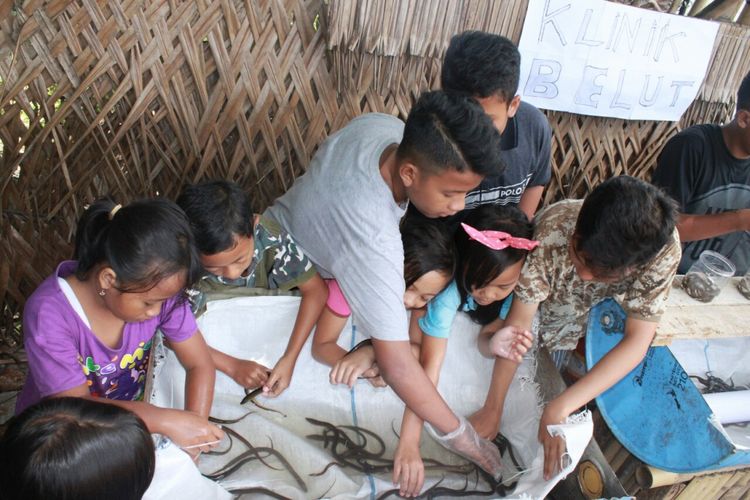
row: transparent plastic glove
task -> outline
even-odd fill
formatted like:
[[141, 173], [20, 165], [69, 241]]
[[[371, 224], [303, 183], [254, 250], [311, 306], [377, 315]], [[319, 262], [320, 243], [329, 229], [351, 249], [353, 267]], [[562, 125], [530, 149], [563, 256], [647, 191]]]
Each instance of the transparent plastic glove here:
[[458, 429], [443, 435], [429, 424], [426, 424], [427, 429], [437, 442], [449, 450], [473, 462], [499, 481], [502, 477], [501, 455], [497, 447], [491, 442], [479, 436], [469, 422], [463, 416], [458, 416], [459, 424]]

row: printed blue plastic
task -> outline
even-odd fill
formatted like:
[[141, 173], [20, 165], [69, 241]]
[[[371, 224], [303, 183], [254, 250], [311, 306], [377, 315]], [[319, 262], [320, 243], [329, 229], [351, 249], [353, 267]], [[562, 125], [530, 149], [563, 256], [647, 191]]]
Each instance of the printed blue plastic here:
[[[614, 386], [596, 398], [601, 414], [615, 436], [631, 453], [647, 464], [673, 472], [691, 472], [750, 463], [750, 451], [735, 451], [733, 444], [708, 420], [712, 412], [699, 391], [667, 347], [652, 347], [638, 366]], [[626, 315], [621, 307], [612, 299], [606, 299], [590, 310], [586, 341], [586, 359], [589, 370], [623, 338]]]

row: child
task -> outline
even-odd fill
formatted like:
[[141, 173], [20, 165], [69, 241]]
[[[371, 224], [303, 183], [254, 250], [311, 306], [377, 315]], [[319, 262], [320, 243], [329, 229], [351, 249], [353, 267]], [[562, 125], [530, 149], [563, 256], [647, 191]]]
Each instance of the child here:
[[9, 500], [82, 499], [107, 498], [123, 500], [140, 500], [151, 482], [155, 468], [155, 454], [153, 441], [145, 424], [139, 417], [126, 409], [81, 398], [60, 397], [41, 401], [29, 407], [11, 421], [0, 443], [0, 497]]
[[[451, 234], [442, 225], [426, 220], [402, 223], [401, 232], [404, 251], [404, 276], [406, 291], [404, 295], [404, 307], [409, 310], [421, 309], [446, 286], [453, 276], [455, 266], [454, 247]], [[333, 367], [330, 378], [332, 384], [346, 384], [352, 387], [359, 376], [366, 378], [375, 386], [386, 385], [379, 375], [372, 345], [364, 345], [349, 353], [337, 345], [337, 341], [350, 313], [348, 305], [335, 280], [326, 280], [330, 291], [327, 305], [319, 319], [313, 339], [312, 354], [317, 361]]]
[[[478, 186], [467, 193], [465, 203], [467, 210], [486, 204], [493, 204], [517, 206], [531, 219], [537, 210], [545, 185], [549, 182], [551, 174], [551, 130], [547, 118], [534, 106], [522, 100], [517, 94], [520, 72], [521, 54], [511, 40], [499, 35], [478, 31], [466, 31], [452, 37], [445, 54], [441, 72], [441, 87], [445, 90], [469, 95], [476, 99], [501, 134], [500, 155], [494, 161], [503, 167], [493, 174], [487, 175]], [[465, 215], [465, 210], [446, 220], [449, 225], [456, 228]], [[420, 217], [420, 212], [411, 204], [408, 211], [409, 217]]]
[[493, 443], [478, 439], [472, 427], [452, 412], [442, 399], [411, 352], [404, 298], [403, 247], [398, 227], [407, 203], [412, 203], [426, 216], [432, 218], [452, 215], [463, 209], [466, 193], [477, 186], [486, 174], [496, 173], [499, 154], [500, 135], [479, 105], [469, 97], [437, 91], [424, 93], [411, 110], [405, 124], [393, 116], [371, 113], [356, 118], [321, 144], [306, 171], [266, 212], [293, 235], [325, 278], [336, 278], [362, 332], [371, 339], [380, 374], [397, 395], [415, 412], [433, 425], [441, 435], [441, 444], [473, 460], [492, 473], [499, 472], [499, 454]]
[[209, 274], [207, 280], [221, 285], [287, 290], [298, 288], [302, 296], [299, 311], [285, 352], [272, 370], [253, 361], [239, 359], [210, 347], [215, 366], [245, 388], [263, 387], [264, 394], [273, 397], [278, 396], [289, 386], [298, 356], [324, 306], [328, 294], [325, 284], [310, 261], [288, 233], [273, 218], [252, 213], [249, 196], [236, 183], [221, 180], [206, 182], [185, 188], [177, 202], [188, 216], [195, 235], [201, 262]]
[[521, 55], [511, 40], [499, 35], [478, 31], [466, 31], [452, 37], [445, 56], [441, 72], [441, 88], [451, 91], [467, 93], [475, 98], [490, 117], [502, 136], [502, 163], [506, 166], [500, 174], [486, 177], [478, 187], [466, 195], [466, 208], [470, 209], [485, 204], [517, 205], [531, 220], [537, 210], [545, 185], [549, 182], [551, 174], [551, 129], [545, 116], [531, 104], [522, 101], [517, 93], [521, 60]]
[[[417, 312], [412, 315], [412, 341], [420, 345], [419, 360], [436, 387], [452, 323], [458, 311], [463, 309], [475, 322], [485, 325], [480, 336], [480, 344], [487, 344], [487, 337], [499, 329], [510, 304], [510, 296], [517, 282], [527, 254], [537, 246], [538, 242], [530, 240], [534, 228], [522, 210], [512, 206], [485, 205], [467, 212], [466, 220], [457, 231], [455, 237], [459, 260], [455, 280], [427, 306], [426, 316]], [[419, 450], [422, 420], [407, 408], [403, 417], [399, 443], [394, 459], [393, 482], [401, 484], [401, 496], [417, 496], [423, 484], [424, 470]], [[502, 355], [519, 361], [531, 344], [532, 334], [526, 330], [506, 336]], [[507, 334], [512, 330], [502, 330]]]
[[[68, 396], [92, 398], [131, 410], [144, 420], [151, 432], [165, 434], [182, 447], [217, 441], [224, 433], [206, 419], [213, 399], [215, 370], [205, 343], [184, 296], [184, 290], [197, 276], [199, 264], [188, 222], [183, 212], [173, 203], [160, 198], [135, 202], [123, 208], [109, 200], [98, 200], [84, 212], [78, 224], [75, 246], [75, 261], [63, 261], [29, 298], [23, 314], [24, 341], [30, 373], [17, 401], [17, 414], [42, 398]], [[157, 329], [161, 330], [186, 370], [186, 411], [158, 408], [142, 401], [153, 338]], [[196, 446], [190, 450], [194, 453], [210, 449]]]
[[[561, 438], [553, 438], [546, 430], [548, 425], [561, 423], [574, 411], [613, 385], [640, 363], [651, 343], [680, 259], [680, 243], [675, 227], [676, 215], [674, 202], [658, 189], [632, 177], [622, 176], [609, 179], [595, 188], [584, 200], [567, 200], [550, 206], [537, 217], [535, 238], [540, 241], [540, 249], [529, 256], [522, 271], [505, 325], [528, 329], [538, 308], [540, 313], [539, 340], [548, 350], [572, 350], [585, 333], [589, 308], [607, 297], [615, 297], [627, 314], [624, 339], [582, 378], [545, 406], [539, 426], [539, 439], [545, 451], [544, 476], [548, 479], [557, 473], [565, 445]], [[492, 382], [484, 406], [470, 418], [481, 436], [494, 436], [498, 431], [505, 395], [517, 367], [517, 362], [497, 357]], [[496, 339], [501, 339], [501, 329], [490, 341], [490, 349], [497, 353]]]

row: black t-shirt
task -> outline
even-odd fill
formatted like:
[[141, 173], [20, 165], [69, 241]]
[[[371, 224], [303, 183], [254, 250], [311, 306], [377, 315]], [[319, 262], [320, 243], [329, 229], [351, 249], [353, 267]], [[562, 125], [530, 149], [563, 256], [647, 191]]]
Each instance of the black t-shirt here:
[[[710, 214], [750, 207], [750, 159], [741, 160], [733, 157], [727, 148], [719, 125], [705, 124], [687, 128], [668, 141], [661, 153], [652, 180], [654, 184], [664, 188], [679, 204], [683, 213], [697, 215]], [[736, 265], [738, 275], [746, 273], [750, 262], [750, 234], [746, 232], [735, 232], [708, 239], [683, 243], [683, 255], [678, 272], [685, 273], [703, 250], [713, 250], [727, 257]]]
[[505, 167], [500, 175], [486, 177], [476, 189], [466, 195], [466, 210], [485, 204], [518, 205], [522, 195], [527, 187], [544, 186], [549, 182], [551, 175], [551, 130], [546, 117], [534, 106], [522, 101], [514, 117], [510, 119], [502, 135], [501, 160]]

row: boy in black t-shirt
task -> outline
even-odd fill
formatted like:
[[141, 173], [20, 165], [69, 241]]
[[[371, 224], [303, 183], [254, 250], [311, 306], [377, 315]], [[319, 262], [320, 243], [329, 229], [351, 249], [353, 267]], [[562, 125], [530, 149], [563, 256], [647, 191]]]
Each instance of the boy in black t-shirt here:
[[[441, 76], [441, 85], [444, 90], [469, 95], [476, 99], [501, 133], [501, 152], [497, 161], [499, 174], [486, 176], [479, 186], [467, 194], [465, 200], [465, 210], [486, 204], [517, 205], [531, 220], [538, 208], [544, 188], [551, 178], [551, 129], [546, 117], [533, 105], [523, 102], [517, 92], [520, 74], [520, 54], [513, 42], [503, 36], [477, 31], [467, 31], [452, 37], [444, 59]], [[443, 221], [453, 228], [457, 227], [464, 215], [463, 211]], [[411, 205], [406, 213], [409, 218], [419, 218], [423, 216]]]
[[663, 188], [678, 201], [682, 213], [677, 225], [683, 245], [683, 254], [678, 273], [685, 273], [704, 250], [713, 250], [727, 257], [735, 264], [737, 275], [745, 274], [750, 266], [750, 72], [742, 80], [737, 97], [737, 109], [734, 119], [726, 125], [704, 124], [687, 128], [669, 140], [660, 155], [652, 179], [653, 183]]

